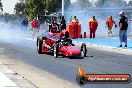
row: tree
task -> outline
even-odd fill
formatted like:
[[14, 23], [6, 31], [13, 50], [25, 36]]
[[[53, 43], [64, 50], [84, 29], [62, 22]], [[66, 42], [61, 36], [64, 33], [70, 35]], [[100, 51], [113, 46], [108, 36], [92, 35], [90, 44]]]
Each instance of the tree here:
[[17, 2], [17, 4], [15, 6], [14, 11], [15, 9], [15, 14], [20, 15], [25, 15], [25, 3], [23, 2]]
[[46, 6], [44, 0], [25, 0], [26, 10], [25, 8], [26, 13], [29, 17], [31, 19], [34, 17], [38, 17], [36, 16], [41, 15], [45, 12], [45, 8]]
[[26, 1], [24, 0], [19, 0], [19, 1], [24, 3]]
[[129, 1], [128, 5], [131, 7], [132, 7], [132, 1]]
[[94, 7], [105, 7], [109, 8], [116, 7], [127, 7], [128, 6], [125, 0], [94, 0], [92, 3]]
[[[26, 10], [25, 10], [27, 15], [31, 18], [36, 17], [34, 16], [44, 15], [46, 10], [47, 10], [49, 14], [57, 12], [60, 10], [61, 10], [62, 1], [60, 0], [25, 0]], [[70, 0], [65, 0], [65, 6], [68, 6], [70, 4]]]
[[[49, 14], [57, 12], [61, 10], [62, 0], [19, 0], [20, 2], [15, 5], [15, 9], [14, 9], [17, 15], [18, 14], [21, 15], [19, 14], [25, 15], [26, 14], [31, 20], [33, 17], [42, 16], [40, 15], [45, 15], [45, 13], [47, 10]], [[70, 0], [65, 0], [65, 8], [70, 5], [71, 5]]]
[[104, 4], [105, 0], [96, 0], [96, 2], [93, 2], [94, 7], [102, 7]]
[[15, 16], [13, 14], [5, 13], [4, 12], [3, 16], [6, 22], [7, 22], [13, 18], [11, 17]]
[[49, 13], [53, 13], [59, 11], [61, 9], [62, 1], [60, 0], [46, 0], [47, 7], [45, 8], [47, 9]]
[[3, 12], [3, 6], [1, 2], [1, 0], [0, 1], [0, 8]]
[[64, 6], [65, 10], [69, 9], [67, 8], [71, 6], [71, 1], [69, 0], [63, 0], [65, 1]]
[[77, 7], [78, 7], [82, 10], [84, 10], [91, 6], [90, 2], [88, 1], [90, 0], [77, 0]]

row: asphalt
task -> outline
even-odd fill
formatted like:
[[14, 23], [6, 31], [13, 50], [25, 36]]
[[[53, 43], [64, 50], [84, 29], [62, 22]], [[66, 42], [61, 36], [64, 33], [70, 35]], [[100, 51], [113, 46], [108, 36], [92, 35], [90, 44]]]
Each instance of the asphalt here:
[[[0, 38], [1, 42], [0, 44], [6, 49], [12, 53], [16, 58], [18, 60], [22, 62], [30, 65], [54, 75], [58, 78], [65, 80], [75, 85], [74, 87], [73, 86], [69, 88], [76, 88], [78, 87], [83, 88], [126, 88], [132, 88], [132, 83], [128, 84], [87, 84], [83, 86], [78, 86], [75, 79], [76, 71], [79, 65], [81, 65], [85, 68], [87, 73], [91, 73], [108, 74], [128, 74], [132, 75], [132, 55], [123, 54], [114, 52], [115, 51], [105, 51], [96, 49], [92, 47], [88, 47], [88, 50], [87, 57], [81, 60], [76, 58], [75, 59], [71, 59], [60, 57], [55, 59], [53, 56], [45, 54], [38, 54], [36, 50], [36, 40], [31, 38], [31, 33], [26, 33], [25, 31], [22, 36], [18, 36], [19, 33], [21, 33], [20, 31], [14, 32], [7, 30], [9, 31], [5, 33], [2, 29], [1, 34], [2, 35], [8, 33], [8, 37], [7, 35], [6, 38], [1, 36]], [[103, 38], [91, 39], [88, 38], [84, 39], [77, 39], [73, 41], [81, 42], [85, 42], [93, 44], [102, 45], [102, 43], [105, 47], [105, 45], [113, 47], [113, 46], [119, 48], [117, 47], [118, 43], [118, 40], [109, 38]], [[130, 47], [127, 47], [131, 49], [131, 45], [127, 45]], [[15, 36], [15, 37], [12, 35], [13, 33]], [[130, 42], [128, 43], [131, 43], [131, 40], [129, 40]], [[67, 88], [66, 86], [62, 88]], [[119, 52], [123, 52], [121, 51], [119, 50]], [[109, 42], [111, 43], [106, 43]], [[92, 56], [94, 57], [89, 57]]]

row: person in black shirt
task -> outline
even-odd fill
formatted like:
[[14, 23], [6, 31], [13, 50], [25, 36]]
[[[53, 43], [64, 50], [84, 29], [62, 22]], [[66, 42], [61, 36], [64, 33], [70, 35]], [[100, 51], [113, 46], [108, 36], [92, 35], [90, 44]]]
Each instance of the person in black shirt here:
[[61, 20], [60, 24], [61, 22], [61, 30], [66, 30], [66, 21], [64, 17], [65, 16], [62, 16]]
[[119, 21], [119, 34], [120, 42], [120, 46], [118, 47], [122, 47], [122, 42], [126, 43], [125, 44], [125, 47], [127, 47], [127, 32], [128, 24], [128, 20], [126, 16], [125, 18], [125, 13], [122, 11], [119, 13], [121, 17]]

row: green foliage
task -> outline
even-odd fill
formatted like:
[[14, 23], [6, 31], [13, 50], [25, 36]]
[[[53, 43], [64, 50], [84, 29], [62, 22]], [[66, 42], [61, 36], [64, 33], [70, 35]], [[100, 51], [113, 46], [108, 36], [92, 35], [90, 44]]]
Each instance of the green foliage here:
[[1, 0], [0, 1], [0, 8], [3, 12], [3, 6], [1, 2]]
[[97, 7], [102, 7], [104, 5], [105, 1], [106, 0], [100, 0], [96, 2], [95, 5]]
[[25, 10], [27, 15], [28, 15], [31, 20], [33, 17], [37, 17], [39, 15], [43, 14], [45, 10], [45, 3], [43, 1], [45, 0], [27, 0], [25, 1], [26, 9]]
[[64, 0], [65, 2], [64, 6], [65, 8], [66, 10], [67, 8], [67, 7], [71, 6], [71, 1], [69, 0]]
[[[42, 15], [46, 15], [45, 14], [46, 9], [48, 12], [48, 14], [55, 13], [53, 12], [57, 12], [61, 9], [62, 1], [63, 0], [25, 0], [26, 8], [26, 12], [28, 16], [32, 19], [34, 17]], [[67, 5], [70, 4], [70, 0], [65, 0], [65, 4]]]
[[25, 15], [25, 3], [21, 2], [18, 3], [17, 1], [17, 4], [15, 6], [14, 11], [15, 9], [15, 14], [20, 15], [18, 16]]
[[11, 19], [12, 15], [8, 13], [4, 13], [4, 15], [3, 15], [7, 22], [8, 19]]
[[49, 11], [48, 12], [52, 13], [60, 10], [61, 9], [62, 1], [60, 0], [48, 0], [46, 1], [47, 7], [45, 8]]
[[1, 16], [5, 19], [6, 23], [7, 22], [11, 20], [13, 20], [13, 18], [17, 17], [13, 14], [5, 13]]
[[131, 7], [132, 7], [132, 1], [129, 1], [128, 5]]
[[[20, 0], [20, 2], [15, 5], [15, 10], [16, 14], [17, 14], [21, 15], [19, 14], [25, 15], [26, 14], [30, 19], [34, 19], [33, 18], [38, 16], [45, 15], [46, 10], [48, 11], [48, 15], [49, 14], [56, 12], [59, 12], [57, 11], [61, 10], [62, 0]], [[65, 0], [65, 7], [69, 5], [71, 5], [70, 0]]]
[[80, 10], [84, 10], [90, 7], [91, 7], [91, 5], [89, 1], [87, 0], [77, 0], [77, 6]]

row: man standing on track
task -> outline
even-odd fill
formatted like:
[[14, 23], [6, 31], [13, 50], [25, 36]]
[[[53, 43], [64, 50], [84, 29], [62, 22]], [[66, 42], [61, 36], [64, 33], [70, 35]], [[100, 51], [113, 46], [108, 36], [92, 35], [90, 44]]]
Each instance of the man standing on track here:
[[118, 47], [122, 47], [122, 42], [126, 43], [125, 44], [125, 47], [127, 47], [127, 32], [128, 24], [128, 20], [126, 16], [125, 18], [125, 14], [122, 10], [119, 14], [121, 18], [120, 17], [119, 24], [119, 34], [120, 42], [120, 46]]
[[73, 32], [73, 38], [78, 38], [78, 24], [79, 22], [77, 18], [76, 17], [75, 15], [73, 20], [72, 20]]
[[93, 18], [89, 20], [89, 24], [90, 34], [90, 38], [95, 38], [96, 32], [98, 25], [98, 23], [94, 15]]
[[106, 25], [108, 29], [108, 37], [113, 37], [112, 30], [113, 24], [115, 24], [115, 28], [118, 26], [116, 25], [114, 19], [113, 21], [112, 16], [111, 16], [107, 19], [106, 24]]

